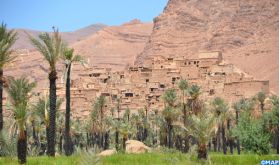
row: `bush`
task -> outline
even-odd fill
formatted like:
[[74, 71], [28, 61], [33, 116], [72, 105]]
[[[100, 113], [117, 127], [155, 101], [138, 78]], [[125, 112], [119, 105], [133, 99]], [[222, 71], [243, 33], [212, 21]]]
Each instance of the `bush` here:
[[240, 116], [239, 122], [237, 127], [233, 129], [233, 135], [237, 136], [239, 139], [241, 144], [244, 148], [245, 150], [254, 152], [255, 153], [261, 155], [270, 153], [269, 152], [271, 147], [269, 142], [270, 140], [270, 136], [269, 132], [265, 130], [264, 122], [264, 118], [258, 119], [253, 119], [250, 114], [246, 112], [242, 112]]

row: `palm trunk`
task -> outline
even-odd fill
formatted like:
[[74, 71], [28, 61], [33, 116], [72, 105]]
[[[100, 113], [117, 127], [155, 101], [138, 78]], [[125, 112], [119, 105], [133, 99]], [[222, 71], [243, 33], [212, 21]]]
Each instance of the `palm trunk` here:
[[212, 141], [213, 145], [214, 152], [217, 152], [217, 137], [213, 137]]
[[[237, 138], [237, 150], [239, 156], [240, 154], [240, 142], [238, 136]], [[236, 113], [236, 125], [238, 125], [239, 112], [237, 110]]]
[[172, 125], [170, 124], [168, 124], [169, 129], [168, 132], [168, 147], [171, 148], [172, 146]]
[[118, 152], [119, 149], [119, 132], [120, 131], [116, 130], [115, 137], [115, 147]]
[[47, 152], [49, 156], [55, 157], [55, 149], [56, 141], [55, 143], [56, 135], [56, 102], [57, 98], [56, 91], [56, 84], [57, 74], [55, 70], [52, 70], [49, 75], [50, 86], [49, 91], [50, 108], [49, 115], [49, 131], [47, 139], [48, 144], [48, 148]]
[[66, 85], [66, 105], [65, 122], [65, 136], [64, 143], [65, 141], [64, 148], [66, 156], [70, 156], [73, 152], [73, 145], [70, 134], [70, 124], [71, 106], [71, 95], [70, 91], [71, 83], [70, 85], [71, 68], [71, 64], [67, 65], [69, 66], [66, 65], [66, 68], [68, 68], [67, 72]]
[[[232, 137], [229, 137], [228, 140], [230, 149], [230, 153], [233, 154], [233, 141]], [[230, 132], [231, 128], [231, 119], [228, 119], [227, 124], [227, 128]]]
[[206, 144], [198, 144], [198, 159], [207, 159], [207, 151]]
[[0, 69], [0, 132], [3, 128], [3, 121], [4, 123], [3, 118], [3, 105], [2, 107], [3, 103], [3, 69]]
[[18, 159], [20, 164], [26, 164], [27, 148], [27, 142], [26, 135], [26, 131], [24, 130], [25, 131], [20, 131], [17, 143], [17, 153]]
[[123, 138], [123, 151], [127, 150], [126, 149], [126, 145], [127, 137], [125, 135]]
[[224, 124], [222, 122], [222, 136], [223, 148], [223, 152], [226, 156], [227, 152], [227, 147], [226, 143], [225, 130]]

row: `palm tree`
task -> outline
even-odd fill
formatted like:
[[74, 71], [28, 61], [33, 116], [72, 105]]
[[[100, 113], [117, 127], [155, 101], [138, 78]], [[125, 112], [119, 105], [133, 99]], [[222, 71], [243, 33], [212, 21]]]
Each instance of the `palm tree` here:
[[[185, 95], [187, 91], [189, 86], [187, 80], [182, 79], [179, 83], [178, 86], [181, 92], [182, 107], [183, 121], [184, 126], [186, 127], [187, 121], [187, 109], [186, 109], [187, 107], [185, 101]], [[183, 151], [186, 152], [188, 151], [189, 147], [189, 139], [187, 134], [185, 134], [185, 136], [183, 140], [184, 142], [184, 146]]]
[[181, 97], [182, 101], [182, 105], [183, 121], [185, 127], [186, 124], [187, 113], [186, 111], [185, 96], [185, 92], [187, 91], [188, 87], [188, 83], [187, 81], [182, 79], [179, 83], [178, 86], [182, 94], [182, 99]]
[[260, 92], [257, 94], [257, 98], [260, 103], [260, 106], [262, 114], [264, 113], [264, 102], [266, 98], [266, 96], [264, 92]]
[[[39, 98], [37, 102], [34, 104], [32, 108], [34, 112], [34, 116], [35, 114], [39, 119], [41, 123], [41, 125], [45, 125], [45, 128], [46, 136], [48, 136], [49, 130], [49, 114], [48, 116], [50, 109], [49, 110], [50, 104], [50, 102], [48, 98], [46, 97], [41, 97], [43, 98]], [[62, 99], [58, 99], [56, 103], [56, 106], [58, 110], [63, 101]], [[40, 147], [43, 149], [43, 154], [44, 152], [44, 147]], [[45, 144], [40, 144], [43, 145]]]
[[66, 104], [65, 123], [65, 135], [64, 137], [65, 141], [64, 146], [65, 154], [68, 156], [72, 154], [73, 152], [73, 145], [70, 134], [70, 117], [71, 107], [70, 102], [71, 96], [70, 91], [71, 83], [70, 85], [71, 79], [71, 68], [73, 63], [78, 62], [82, 64], [84, 63], [84, 59], [79, 55], [74, 55], [74, 49], [66, 49], [63, 54], [62, 59], [64, 60], [66, 72]]
[[3, 74], [3, 70], [4, 66], [10, 63], [16, 56], [12, 55], [13, 51], [14, 50], [11, 50], [12, 45], [14, 44], [17, 38], [17, 33], [13, 30], [7, 30], [7, 28], [6, 24], [2, 23], [0, 27], [0, 132], [3, 128], [3, 89], [4, 81]]
[[[236, 126], [238, 126], [239, 118], [239, 116], [241, 108], [241, 103], [239, 102], [237, 102], [233, 104], [233, 108], [235, 111], [235, 115], [236, 113], [235, 118], [236, 116], [235, 122], [236, 120]], [[237, 138], [237, 150], [239, 156], [240, 154], [240, 142], [238, 136]]]
[[203, 113], [201, 113], [198, 115], [192, 115], [190, 119], [190, 123], [188, 131], [197, 141], [198, 145], [198, 159], [207, 159], [207, 145], [209, 141], [213, 135], [214, 134], [216, 125], [215, 124], [215, 118], [213, 114], [207, 111]]
[[192, 113], [197, 114], [201, 111], [201, 107], [199, 101], [199, 97], [201, 93], [201, 88], [197, 85], [193, 85], [188, 89], [188, 93], [190, 96], [190, 98], [188, 103]]
[[56, 143], [55, 139], [56, 135], [56, 110], [57, 112], [56, 103], [57, 99], [56, 90], [56, 82], [57, 76], [56, 65], [59, 59], [62, 55], [64, 51], [65, 45], [62, 40], [60, 35], [58, 29], [53, 28], [54, 31], [52, 36], [51, 37], [49, 33], [44, 33], [39, 35], [39, 39], [32, 38], [29, 34], [29, 37], [32, 43], [37, 50], [44, 56], [45, 60], [49, 63], [50, 66], [49, 71], [50, 69], [49, 76], [49, 80], [50, 84], [49, 89], [50, 111], [49, 112], [49, 133], [47, 139], [47, 152], [49, 156], [55, 156], [55, 147]]
[[218, 97], [216, 97], [212, 102], [212, 106], [215, 113], [215, 114], [217, 121], [218, 124], [221, 125], [221, 131], [223, 146], [223, 153], [226, 154], [227, 152], [226, 138], [225, 133], [225, 128], [224, 123], [226, 122], [228, 111], [228, 105], [222, 98]]
[[101, 138], [100, 143], [101, 141], [101, 147], [104, 148], [104, 123], [105, 107], [106, 101], [105, 96], [101, 95], [102, 96], [97, 97], [95, 102], [93, 106], [93, 109], [98, 112], [99, 116], [96, 118], [99, 118], [100, 128], [100, 134]]
[[165, 104], [165, 107], [163, 111], [162, 110], [162, 115], [163, 115], [167, 126], [168, 134], [168, 147], [171, 148], [172, 146], [172, 135], [173, 123], [175, 119], [176, 117], [177, 119], [177, 112], [175, 106], [176, 98], [176, 93], [174, 89], [170, 89], [166, 90], [162, 97]]
[[25, 125], [29, 115], [29, 106], [28, 104], [30, 96], [30, 93], [35, 86], [35, 83], [30, 83], [28, 79], [24, 78], [14, 79], [12, 78], [8, 87], [7, 92], [11, 102], [11, 109], [14, 113], [14, 115], [18, 129], [18, 130], [17, 153], [19, 161], [21, 164], [25, 164], [26, 162], [27, 148], [27, 136], [26, 129]]

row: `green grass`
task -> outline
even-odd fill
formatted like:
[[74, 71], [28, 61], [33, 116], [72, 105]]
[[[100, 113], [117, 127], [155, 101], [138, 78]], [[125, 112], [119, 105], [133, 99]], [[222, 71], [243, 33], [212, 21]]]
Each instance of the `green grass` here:
[[[208, 162], [203, 162], [195, 160], [197, 159], [191, 160], [188, 155], [179, 153], [147, 153], [145, 154], [138, 154], [140, 155], [132, 154], [117, 154], [109, 157], [105, 157], [101, 159], [102, 165], [162, 165], [176, 165], [195, 164], [199, 165], [204, 164], [208, 164]], [[224, 156], [223, 154], [217, 153], [211, 153], [210, 156], [211, 164], [216, 165], [259, 165], [261, 160], [279, 160], [279, 155], [273, 155], [259, 156], [254, 154], [232, 155], [228, 155]], [[81, 157], [79, 156], [75, 156], [67, 157], [61, 156], [56, 158], [42, 157], [28, 157], [28, 165], [78, 165], [80, 161]], [[15, 159], [4, 158], [0, 158], [0, 165], [17, 165], [17, 160]], [[89, 163], [85, 165], [90, 165]]]

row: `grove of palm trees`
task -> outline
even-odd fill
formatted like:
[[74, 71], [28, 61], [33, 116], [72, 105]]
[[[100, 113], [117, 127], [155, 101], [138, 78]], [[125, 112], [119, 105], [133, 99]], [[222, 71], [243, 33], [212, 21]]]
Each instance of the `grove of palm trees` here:
[[[13, 77], [5, 75], [5, 67], [18, 57], [14, 55], [13, 45], [17, 39], [17, 33], [13, 30], [8, 29], [5, 23], [2, 23], [0, 29], [0, 164], [116, 164], [255, 164], [259, 164], [261, 160], [279, 160], [279, 97], [274, 94], [270, 94], [260, 91], [253, 97], [240, 99], [235, 102], [230, 102], [224, 98], [218, 96], [205, 99], [201, 96], [204, 91], [198, 83], [194, 84], [185, 79], [181, 79], [173, 84], [173, 88], [165, 89], [164, 94], [159, 98], [165, 105], [160, 109], [152, 109], [147, 105], [135, 111], [127, 108], [121, 113], [121, 97], [117, 99], [116, 104], [108, 110], [108, 99], [102, 95], [97, 96], [91, 104], [90, 114], [81, 119], [72, 118], [71, 95], [71, 85], [72, 67], [74, 63], [83, 66], [86, 62], [82, 55], [75, 52], [63, 39], [57, 28], [53, 28], [53, 32], [39, 34], [38, 38], [28, 34], [29, 41], [40, 54], [48, 65], [48, 76], [43, 78], [49, 81], [48, 92], [44, 97], [36, 95], [35, 88], [38, 83], [25, 77]], [[131, 153], [128, 149], [130, 140], [135, 140], [143, 143], [146, 147], [142, 153]], [[62, 75], [65, 87], [65, 98], [57, 97], [57, 87], [58, 75]], [[103, 156], [99, 153], [112, 149], [114, 153], [108, 156]], [[60, 63], [65, 67], [63, 71], [56, 69]], [[6, 105], [3, 105], [3, 98], [5, 92], [7, 96]], [[66, 105], [65, 113], [60, 108], [64, 101]], [[11, 116], [4, 116], [4, 111], [11, 112]]]

